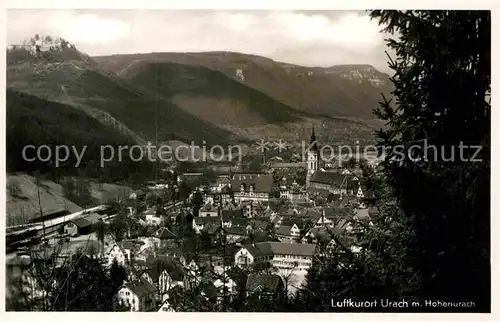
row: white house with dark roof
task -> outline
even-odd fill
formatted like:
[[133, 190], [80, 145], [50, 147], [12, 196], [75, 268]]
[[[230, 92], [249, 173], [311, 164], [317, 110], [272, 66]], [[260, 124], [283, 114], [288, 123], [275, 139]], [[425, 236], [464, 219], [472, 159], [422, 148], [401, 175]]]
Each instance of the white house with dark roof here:
[[243, 218], [243, 209], [239, 208], [240, 207], [235, 207], [231, 205], [231, 206], [226, 208], [221, 211], [221, 217], [222, 227], [231, 227], [232, 225], [232, 220], [236, 218]]
[[359, 182], [356, 176], [350, 175], [344, 175], [339, 172], [331, 171], [325, 171], [319, 170], [314, 172], [311, 176], [309, 180], [309, 184], [308, 188], [316, 189], [325, 190], [335, 195], [354, 195], [357, 193], [359, 186]]
[[241, 267], [253, 265], [262, 262], [268, 262], [281, 273], [288, 273], [294, 271], [306, 271], [312, 264], [312, 259], [316, 251], [316, 245], [312, 244], [306, 244], [296, 243], [296, 244], [276, 242], [263, 242], [252, 245], [248, 245], [241, 248], [235, 255], [235, 265]]
[[206, 203], [199, 211], [199, 217], [215, 217], [219, 216], [219, 208], [215, 206], [215, 205], [211, 203]]
[[271, 209], [269, 205], [258, 215], [261, 217], [267, 217], [271, 218], [272, 216], [276, 214], [274, 210]]
[[276, 228], [278, 228], [280, 226], [283, 219], [283, 217], [276, 214], [270, 218], [270, 221], [272, 225]]
[[224, 294], [224, 291], [226, 291], [228, 295], [232, 295], [236, 294], [237, 290], [237, 284], [228, 274], [223, 271], [219, 274], [213, 274], [216, 275], [211, 278], [213, 284], [221, 294]]
[[165, 256], [151, 256], [146, 259], [146, 266], [149, 267], [141, 272], [141, 277], [146, 279], [156, 287], [158, 299], [162, 301], [167, 298], [167, 292], [172, 288], [176, 286], [184, 287], [184, 277], [183, 266], [177, 258], [170, 256]]
[[146, 238], [151, 240], [156, 246], [157, 247], [161, 248], [165, 247], [170, 244], [171, 241], [176, 239], [177, 237], [175, 234], [166, 227], [161, 227], [150, 237], [146, 237]]
[[77, 218], [67, 222], [64, 226], [64, 233], [69, 235], [72, 236], [82, 235], [90, 233], [90, 231], [92, 223], [89, 221], [83, 218]]
[[68, 222], [64, 226], [64, 233], [71, 236], [91, 234], [92, 230], [92, 226], [98, 222], [102, 220], [102, 216], [98, 214], [94, 213], [90, 213], [74, 219]]
[[254, 247], [255, 249], [255, 245], [250, 245], [246, 247], [242, 247], [235, 255], [235, 266], [237, 266], [243, 268], [248, 267], [252, 265], [257, 262], [256, 261], [257, 251], [253, 250]]
[[108, 259], [108, 265], [111, 265], [115, 258], [120, 265], [125, 265], [129, 264], [134, 260], [136, 251], [138, 251], [140, 247], [135, 241], [129, 240], [125, 240], [116, 243], [109, 248], [107, 257]]
[[358, 190], [356, 194], [356, 197], [360, 199], [364, 198], [364, 195], [363, 190], [361, 186], [361, 184], [358, 188]]
[[212, 191], [205, 193], [204, 199], [206, 203], [210, 203], [216, 206], [222, 207], [224, 205], [233, 200], [233, 193], [231, 188], [229, 185], [229, 180], [231, 179], [228, 179], [228, 184], [220, 189], [212, 189]]
[[301, 240], [302, 243], [317, 244], [321, 242], [324, 243], [329, 243], [332, 239], [332, 234], [333, 234], [342, 240], [346, 234], [345, 227], [338, 226], [336, 227], [314, 227], [308, 230]]
[[194, 217], [192, 222], [192, 226], [194, 230], [198, 233], [199, 233], [210, 226], [221, 226], [221, 217]]
[[287, 243], [295, 243], [299, 241], [300, 237], [300, 230], [296, 223], [291, 226], [285, 225], [280, 225], [276, 230], [276, 235], [278, 239], [282, 242]]
[[224, 233], [226, 237], [226, 241], [229, 243], [233, 243], [243, 239], [247, 237], [250, 230], [248, 227], [225, 227], [227, 228], [223, 228]]
[[156, 206], [154, 206], [146, 210], [142, 213], [144, 215], [145, 221], [147, 225], [157, 225], [157, 226], [161, 224], [163, 220], [158, 214], [157, 216], [157, 210]]
[[309, 195], [307, 191], [308, 190], [304, 190], [297, 187], [292, 187], [289, 191], [287, 195], [290, 202], [294, 204], [301, 203], [309, 203], [310, 199]]
[[271, 188], [274, 180], [272, 174], [262, 174], [258, 173], [254, 174], [248, 173], [250, 174], [243, 174], [235, 175], [231, 181], [231, 185], [232, 191], [234, 195], [234, 200], [239, 203], [243, 201], [258, 201], [265, 202], [269, 201], [270, 197]]
[[353, 218], [354, 214], [353, 210], [348, 208], [323, 208], [320, 216], [318, 216], [314, 222], [314, 227], [340, 227], [349, 231], [350, 229], [350, 222]]
[[168, 297], [166, 300], [164, 300], [159, 309], [158, 312], [175, 312], [175, 311], [172, 306], [169, 302], [169, 301]]
[[230, 185], [231, 177], [229, 174], [222, 174], [217, 177], [214, 185], [212, 185], [212, 190], [217, 192], [221, 192], [223, 188]]
[[306, 233], [301, 239], [301, 243], [317, 244], [320, 239], [321, 241], [321, 237], [326, 239], [326, 235], [327, 237], [329, 233], [329, 228], [325, 227], [314, 227], [310, 229], [306, 232]]
[[314, 227], [309, 230], [301, 240], [302, 243], [312, 244], [316, 244], [320, 245], [322, 250], [330, 250], [339, 242], [346, 248], [350, 249], [352, 253], [357, 253], [361, 251], [360, 247], [356, 245], [356, 239], [353, 235], [348, 233], [345, 229], [338, 227], [329, 228], [325, 227]]
[[257, 296], [259, 300], [265, 300], [271, 303], [279, 302], [284, 299], [286, 295], [285, 290], [285, 286], [282, 278], [278, 275], [261, 274], [257, 274], [253, 273], [248, 276], [246, 282], [245, 288], [247, 297], [252, 296]]
[[278, 228], [282, 226], [287, 226], [291, 228], [291, 227], [295, 225], [297, 226], [299, 230], [302, 230], [306, 228], [311, 222], [310, 218], [303, 216], [298, 216], [294, 215], [296, 216], [283, 216], [279, 224]]
[[126, 283], [118, 289], [116, 297], [117, 303], [121, 305], [129, 307], [131, 312], [147, 312], [156, 310], [156, 303], [155, 301], [157, 290], [153, 284], [152, 284], [144, 278], [140, 278], [127, 283]]
[[251, 201], [243, 201], [240, 206], [241, 206], [243, 212], [243, 216], [249, 218], [256, 217], [261, 212], [265, 209], [261, 202]]
[[108, 254], [108, 265], [110, 266], [116, 258], [118, 264], [123, 266], [130, 261], [131, 258], [130, 253], [125, 250], [118, 245], [113, 245], [115, 246], [112, 246]]

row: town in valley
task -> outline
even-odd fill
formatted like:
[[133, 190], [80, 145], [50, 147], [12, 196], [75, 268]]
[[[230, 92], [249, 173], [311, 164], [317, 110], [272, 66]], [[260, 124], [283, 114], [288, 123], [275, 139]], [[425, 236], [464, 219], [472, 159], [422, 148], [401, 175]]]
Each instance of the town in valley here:
[[491, 17], [490, 11], [418, 10], [380, 10], [358, 11], [322, 10], [184, 10], [11, 9], [7, 11], [6, 86], [6, 230], [6, 311], [179, 312], [407, 312], [491, 313], [490, 171], [491, 139]]

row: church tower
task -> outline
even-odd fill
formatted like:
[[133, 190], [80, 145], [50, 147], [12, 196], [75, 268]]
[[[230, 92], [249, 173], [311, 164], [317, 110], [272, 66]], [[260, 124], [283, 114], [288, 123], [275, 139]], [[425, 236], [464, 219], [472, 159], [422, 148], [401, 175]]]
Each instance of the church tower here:
[[306, 188], [310, 186], [310, 179], [314, 173], [316, 171], [319, 169], [318, 164], [319, 154], [318, 147], [314, 130], [313, 126], [310, 141], [309, 149], [307, 152], [307, 169], [306, 184]]

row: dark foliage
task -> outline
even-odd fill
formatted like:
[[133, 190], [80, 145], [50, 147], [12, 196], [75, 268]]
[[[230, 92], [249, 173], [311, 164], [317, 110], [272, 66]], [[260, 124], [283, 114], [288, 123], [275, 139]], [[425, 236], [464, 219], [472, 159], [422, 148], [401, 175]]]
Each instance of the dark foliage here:
[[[413, 311], [490, 312], [490, 205], [490, 107], [485, 98], [490, 89], [490, 13], [483, 11], [374, 11], [371, 16], [387, 27], [386, 32], [398, 32], [400, 39], [387, 39], [389, 46], [396, 51], [397, 58], [389, 63], [394, 72], [395, 102], [384, 100], [376, 114], [387, 123], [387, 128], [378, 132], [381, 146], [385, 149], [386, 158], [383, 164], [385, 178], [379, 175], [364, 164], [359, 164], [363, 174], [362, 184], [372, 192], [364, 202], [378, 211], [370, 226], [360, 222], [352, 223], [358, 231], [356, 242], [362, 252], [355, 253], [340, 240], [335, 240], [336, 246], [327, 256], [317, 258], [307, 277], [307, 285], [295, 300], [298, 308], [305, 311], [371, 311], [366, 308], [332, 308], [330, 300], [342, 302], [346, 297], [358, 301], [379, 301], [378, 311]], [[476, 303], [472, 308], [453, 308], [411, 307], [404, 309], [380, 308], [381, 298], [422, 302], [429, 300]], [[468, 146], [481, 146], [481, 151], [475, 156], [476, 149], [465, 149], [460, 156], [460, 144]], [[450, 149], [455, 149], [455, 158], [450, 158]], [[473, 156], [481, 161], [472, 162]]]
[[[420, 298], [454, 301], [472, 301], [476, 303], [475, 310], [485, 312], [490, 310], [490, 127], [491, 108], [485, 97], [490, 90], [491, 72], [491, 17], [489, 11], [376, 11], [371, 15], [385, 25], [387, 32], [397, 31], [400, 35], [400, 40], [389, 39], [388, 44], [396, 53], [397, 59], [389, 63], [394, 75], [396, 102], [384, 101], [377, 113], [380, 118], [388, 122], [388, 129], [378, 133], [382, 145], [386, 147], [388, 153], [385, 171], [406, 216], [413, 219], [411, 226], [417, 238], [408, 243], [408, 249], [416, 259], [415, 268], [421, 278], [421, 285], [415, 290]], [[460, 151], [460, 146], [470, 147]]]
[[54, 278], [56, 282], [55, 292], [51, 293], [49, 302], [52, 303], [52, 310], [57, 311], [113, 311], [113, 301], [116, 290], [116, 283], [113, 283], [107, 271], [98, 258], [89, 257], [82, 254], [75, 254], [72, 259], [57, 269]]
[[[132, 140], [104, 126], [88, 115], [72, 107], [13, 91], [7, 89], [7, 127], [6, 140], [8, 153], [6, 162], [8, 171], [21, 171], [31, 173], [38, 172], [49, 175], [50, 179], [59, 182], [61, 178], [67, 175], [79, 175], [84, 174], [88, 177], [111, 181], [123, 180], [137, 173], [146, 178], [154, 178], [154, 164], [148, 161], [140, 162], [133, 162], [126, 153], [121, 161], [116, 157], [102, 168], [100, 166], [101, 147], [109, 145], [114, 146], [117, 152], [117, 145], [126, 145], [130, 146], [135, 144]], [[40, 161], [38, 157], [33, 161], [25, 160], [22, 153], [24, 148], [29, 145], [38, 146], [46, 145], [50, 147], [52, 152], [51, 158], [46, 162]], [[84, 154], [80, 164], [79, 164], [74, 152], [70, 151], [68, 160], [56, 165], [55, 154], [56, 146], [66, 146]], [[26, 152], [26, 158], [36, 158], [36, 151], [30, 148]], [[65, 152], [61, 150], [61, 156], [65, 157]], [[45, 158], [45, 150], [41, 156]]]

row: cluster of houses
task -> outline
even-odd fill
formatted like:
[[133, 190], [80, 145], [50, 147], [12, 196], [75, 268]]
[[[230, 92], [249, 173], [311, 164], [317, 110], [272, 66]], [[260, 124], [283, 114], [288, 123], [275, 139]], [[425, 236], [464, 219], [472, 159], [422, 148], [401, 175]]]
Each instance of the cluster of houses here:
[[[259, 274], [250, 269], [252, 264], [262, 258], [248, 260], [246, 266], [240, 266], [242, 254], [246, 248], [251, 249], [255, 247], [267, 247], [275, 250], [277, 258], [297, 252], [292, 248], [285, 250], [279, 249], [280, 242], [274, 241], [268, 241], [256, 243], [246, 238], [237, 242], [230, 240], [225, 243], [223, 248], [221, 243], [227, 231], [221, 228], [217, 231], [210, 232], [213, 248], [205, 253], [194, 256], [180, 251], [174, 247], [168, 249], [157, 246], [162, 242], [174, 241], [176, 237], [163, 226], [154, 236], [142, 238], [152, 241], [127, 240], [119, 242], [112, 246], [110, 251], [106, 251], [106, 256], [109, 266], [115, 261], [127, 268], [129, 274], [127, 280], [117, 292], [116, 299], [117, 305], [126, 306], [132, 311], [148, 311], [171, 312], [179, 301], [183, 301], [182, 295], [184, 291], [196, 289], [205, 300], [210, 301], [216, 304], [221, 302], [224, 297], [234, 297], [238, 295], [242, 286], [249, 297], [253, 293], [265, 289], [264, 293], [277, 299], [286, 297], [284, 280], [277, 274]], [[249, 272], [245, 277], [245, 286], [238, 285], [241, 278], [234, 270], [235, 266]], [[314, 252], [314, 245], [307, 245], [312, 250], [304, 256], [309, 256], [310, 263]], [[145, 249], [150, 251], [144, 257]], [[269, 288], [269, 278], [273, 282]], [[267, 253], [269, 257], [272, 251]]]
[[[257, 285], [259, 280], [274, 276], [289, 292], [286, 277], [295, 276], [302, 282], [315, 257], [326, 253], [338, 243], [350, 248], [353, 253], [359, 252], [360, 248], [356, 244], [356, 231], [353, 221], [364, 221], [369, 225], [373, 216], [368, 209], [336, 208], [313, 208], [293, 209], [287, 213], [279, 214], [268, 207], [260, 210], [256, 216], [246, 216], [241, 208], [224, 209], [217, 215], [193, 218], [193, 227], [197, 233], [208, 235], [215, 252], [191, 259], [188, 255], [154, 246], [165, 240], [176, 238], [165, 228], [149, 239], [158, 239], [150, 244], [152, 255], [140, 258], [141, 247], [146, 247], [144, 243], [138, 245], [126, 240], [115, 246], [114, 252], [108, 254], [110, 264], [115, 258], [125, 265], [129, 262], [146, 263], [144, 270], [135, 276], [148, 286], [140, 289], [154, 289], [149, 285], [153, 285], [157, 299], [163, 301], [160, 310], [164, 311], [171, 307], [169, 292], [174, 289], [193, 287], [193, 283], [209, 283], [206, 293], [208, 297], [212, 294], [214, 302], [222, 296], [220, 290], [224, 289], [234, 295], [236, 291], [236, 277], [232, 276], [220, 277], [225, 272], [230, 272], [234, 267], [253, 272], [256, 266], [267, 269], [265, 274], [249, 274], [247, 280], [252, 279], [251, 285]], [[207, 272], [216, 272], [211, 279], [197, 273], [201, 267], [208, 267]], [[133, 287], [128, 289], [128, 284], [124, 284], [125, 294], [140, 297], [132, 288], [137, 286], [134, 281]], [[169, 264], [158, 265], [158, 261]], [[162, 266], [162, 272], [155, 271]], [[283, 294], [273, 294], [279, 298]], [[203, 211], [210, 211], [209, 206]], [[291, 287], [299, 288], [299, 284]], [[224, 246], [225, 254], [221, 251]], [[151, 266], [147, 263], [156, 263]], [[212, 288], [212, 292], [207, 291]]]
[[[344, 171], [323, 171], [319, 165], [317, 151], [312, 149], [302, 166], [306, 167], [306, 185], [297, 183], [296, 171], [304, 168], [299, 165], [270, 167], [270, 172], [236, 172], [219, 176], [209, 189], [197, 189], [203, 201], [197, 212], [190, 214], [192, 231], [208, 244], [206, 253], [193, 255], [179, 247], [179, 237], [165, 223], [167, 218], [173, 219], [183, 213], [181, 206], [177, 209], [153, 204], [138, 214], [130, 207], [129, 218], [135, 218], [136, 224], [150, 228], [137, 235], [125, 234], [125, 240], [116, 241], [108, 235], [104, 242], [94, 238], [84, 238], [97, 234], [94, 228], [98, 222], [111, 220], [113, 216], [96, 213], [90, 213], [65, 223], [62, 230], [67, 239], [62, 242], [70, 245], [68, 255], [84, 242], [93, 244], [92, 253], [99, 253], [108, 267], [116, 262], [126, 268], [127, 278], [115, 294], [115, 303], [132, 311], [151, 311], [168, 312], [176, 310], [185, 299], [182, 295], [186, 291], [194, 291], [205, 300], [218, 305], [224, 298], [237, 296], [243, 290], [247, 297], [257, 293], [269, 295], [275, 302], [287, 297], [287, 293], [300, 288], [315, 257], [322, 256], [335, 249], [338, 243], [355, 253], [362, 251], [356, 241], [362, 226], [369, 228], [376, 213], [364, 206], [362, 201], [366, 194], [355, 174]], [[328, 203], [319, 206], [315, 201], [315, 197], [322, 194], [329, 197]], [[133, 204], [145, 196], [137, 193], [132, 196]], [[285, 207], [280, 206], [283, 200], [289, 200]], [[364, 222], [355, 226], [354, 222]]]
[[[94, 238], [85, 238], [95, 233], [91, 228], [96, 222], [110, 220], [97, 213], [90, 213], [64, 224], [64, 233], [73, 239], [64, 243], [72, 246], [65, 247], [65, 257], [69, 256], [79, 248], [100, 255], [109, 267], [114, 261], [125, 267], [128, 273], [127, 279], [117, 292], [115, 301], [118, 305], [127, 307], [131, 311], [152, 311], [171, 312], [178, 305], [184, 291], [197, 289], [206, 300], [218, 304], [225, 297], [236, 296], [242, 286], [249, 295], [265, 289], [267, 295], [277, 299], [285, 298], [287, 293], [299, 288], [316, 256], [321, 256], [339, 242], [344, 243], [354, 252], [359, 251], [352, 222], [363, 219], [369, 225], [373, 215], [368, 208], [356, 208], [347, 203], [332, 204], [327, 207], [313, 207], [309, 205], [295, 205], [285, 211], [276, 209], [269, 203], [252, 201], [230, 202], [224, 205], [213, 203], [211, 199], [200, 209], [199, 216], [193, 216], [192, 223], [195, 232], [209, 237], [212, 251], [196, 256], [180, 251], [177, 244], [178, 237], [160, 221], [147, 221], [142, 224], [156, 228], [149, 233], [117, 242], [108, 238], [104, 244]], [[246, 273], [245, 285], [241, 286], [241, 277], [234, 273], [235, 268]], [[155, 217], [156, 207], [151, 207], [142, 213]], [[296, 276], [298, 282], [290, 286], [288, 276]], [[256, 271], [256, 267], [263, 267], [261, 272]]]

